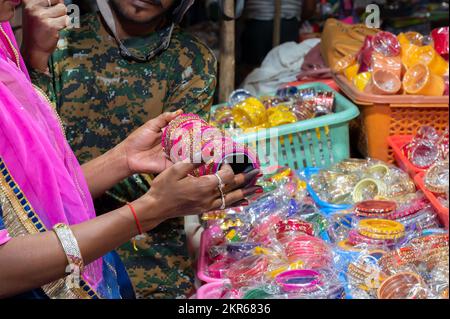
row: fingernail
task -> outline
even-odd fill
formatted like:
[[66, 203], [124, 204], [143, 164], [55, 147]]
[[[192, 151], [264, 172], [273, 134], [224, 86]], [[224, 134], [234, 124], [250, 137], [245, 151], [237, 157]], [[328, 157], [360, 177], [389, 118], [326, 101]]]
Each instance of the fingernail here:
[[261, 188], [258, 188], [255, 192], [256, 194], [260, 194], [264, 192], [265, 191]]
[[239, 205], [242, 206], [249, 206], [249, 202], [246, 200], [244, 201]]
[[243, 190], [245, 196], [248, 196], [259, 192], [260, 193], [264, 190], [259, 186], [254, 186]]
[[257, 178], [263, 177], [263, 174], [261, 173], [260, 172], [257, 176]]

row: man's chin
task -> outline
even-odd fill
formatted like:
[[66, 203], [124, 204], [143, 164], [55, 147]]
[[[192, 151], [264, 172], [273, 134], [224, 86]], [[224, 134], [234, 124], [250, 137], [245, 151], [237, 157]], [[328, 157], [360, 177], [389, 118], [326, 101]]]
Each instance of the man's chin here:
[[147, 7], [143, 8], [135, 5], [135, 0], [133, 3], [134, 8], [131, 10], [126, 10], [119, 5], [112, 1], [113, 7], [116, 13], [124, 19], [130, 22], [138, 24], [150, 24], [159, 19], [164, 15], [164, 11], [161, 7], [156, 5], [152, 5], [146, 2], [136, 0], [136, 3], [144, 3]]

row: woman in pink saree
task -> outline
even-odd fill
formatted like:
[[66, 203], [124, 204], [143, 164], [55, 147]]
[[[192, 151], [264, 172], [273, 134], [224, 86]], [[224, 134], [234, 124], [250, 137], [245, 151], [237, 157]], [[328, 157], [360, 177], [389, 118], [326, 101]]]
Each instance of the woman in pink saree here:
[[[54, 111], [43, 95], [32, 86], [9, 23], [5, 22], [11, 18], [20, 0], [0, 0], [0, 223], [0, 298], [20, 296], [30, 298], [115, 298], [130, 297], [126, 290], [127, 278], [119, 261], [111, 252], [118, 246], [144, 231], [149, 231], [166, 219], [200, 213], [218, 208], [222, 205], [217, 176], [194, 177], [189, 174], [197, 165], [189, 163], [179, 163], [172, 165], [164, 156], [160, 145], [161, 131], [177, 114], [165, 114], [149, 122], [129, 136], [125, 141], [106, 154], [81, 167], [77, 161], [65, 139], [63, 130]], [[160, 173], [154, 181], [150, 192], [132, 203], [109, 213], [96, 218], [92, 198], [100, 195], [117, 182], [135, 173]], [[225, 185], [226, 204], [230, 206], [256, 191], [255, 187], [243, 188], [254, 176], [236, 175], [226, 166], [218, 174]]]

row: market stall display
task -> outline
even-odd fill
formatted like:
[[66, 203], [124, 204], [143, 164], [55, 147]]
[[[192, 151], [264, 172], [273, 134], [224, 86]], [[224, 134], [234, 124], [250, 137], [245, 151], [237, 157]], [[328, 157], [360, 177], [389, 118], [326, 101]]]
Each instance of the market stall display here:
[[[275, 173], [264, 178], [261, 182], [266, 185], [272, 183], [276, 186], [267, 193], [253, 199], [249, 207], [205, 214], [203, 218], [208, 222], [207, 236], [203, 236], [201, 258], [199, 265], [199, 279], [210, 279], [198, 290], [197, 298], [262, 299], [309, 299], [375, 298], [384, 299], [407, 298], [444, 298], [448, 292], [448, 278], [443, 275], [448, 269], [448, 233], [441, 228], [436, 213], [425, 197], [412, 191], [408, 201], [394, 201], [385, 199], [353, 201], [349, 209], [329, 214], [322, 213], [311, 200], [301, 177], [289, 169], [280, 169]], [[350, 172], [363, 165], [376, 174], [393, 167], [373, 167], [374, 162], [352, 160], [339, 164]], [[408, 251], [401, 261], [393, 256]]]
[[278, 95], [262, 98], [253, 97], [244, 91], [237, 91], [231, 96], [228, 104], [215, 106], [211, 109], [211, 124], [227, 129], [227, 133], [231, 135], [235, 141], [249, 146], [256, 151], [263, 168], [276, 165], [287, 166], [296, 169], [307, 167], [327, 167], [349, 156], [349, 121], [357, 117], [359, 113], [355, 105], [329, 87], [321, 83], [310, 83], [296, 88], [290, 87], [279, 91]]
[[424, 172], [432, 165], [439, 160], [443, 160], [447, 158], [448, 154], [449, 141], [448, 128], [440, 135], [433, 127], [428, 126], [424, 126], [419, 129], [415, 136], [406, 135], [392, 136], [388, 138], [388, 144], [393, 150], [396, 161], [400, 168], [406, 171], [412, 176], [416, 175], [417, 173]]

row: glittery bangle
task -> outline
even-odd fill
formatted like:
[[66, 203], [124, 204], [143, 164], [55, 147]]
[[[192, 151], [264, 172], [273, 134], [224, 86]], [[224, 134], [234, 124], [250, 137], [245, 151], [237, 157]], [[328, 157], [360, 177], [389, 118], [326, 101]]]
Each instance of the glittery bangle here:
[[53, 229], [59, 240], [62, 246], [68, 260], [69, 266], [75, 267], [75, 269], [79, 270], [79, 273], [82, 273], [84, 268], [84, 264], [77, 240], [69, 226], [62, 224], [56, 224]]

